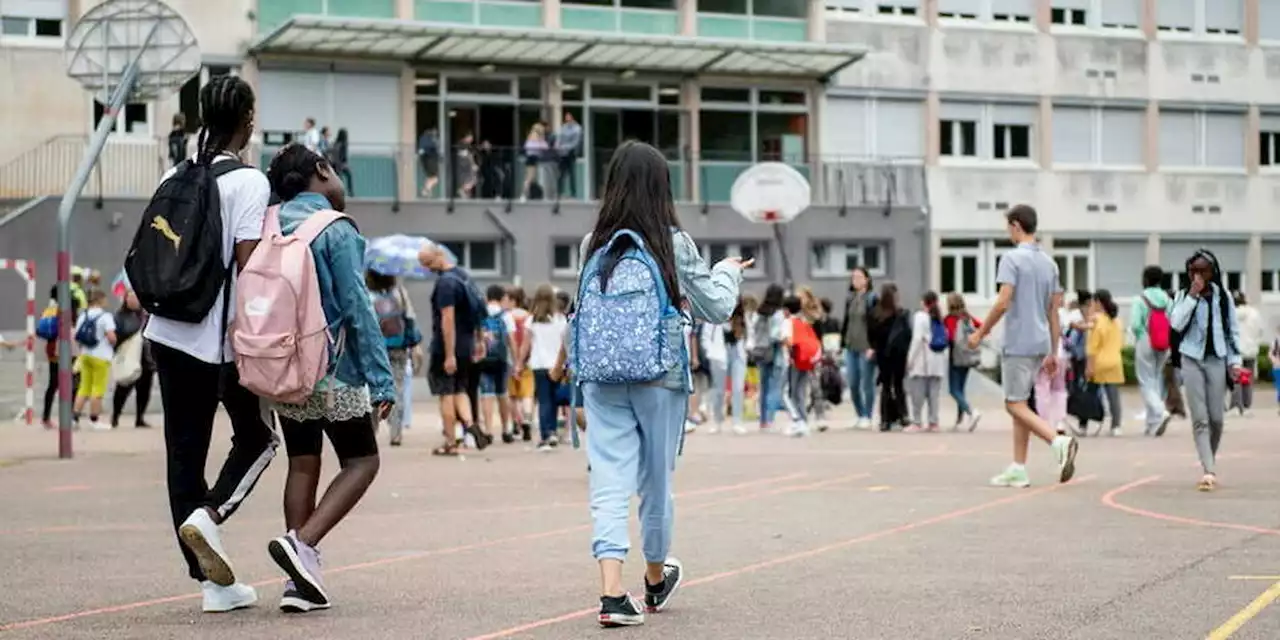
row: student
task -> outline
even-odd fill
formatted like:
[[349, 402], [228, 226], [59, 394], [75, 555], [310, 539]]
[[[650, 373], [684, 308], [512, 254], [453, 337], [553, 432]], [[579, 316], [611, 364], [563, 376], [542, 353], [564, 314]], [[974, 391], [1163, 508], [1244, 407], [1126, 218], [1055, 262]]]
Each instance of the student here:
[[[726, 359], [726, 376], [728, 383], [729, 406], [732, 416], [732, 431], [739, 436], [748, 433], [744, 423], [747, 365], [745, 303], [740, 296], [728, 323], [714, 325], [723, 335]], [[718, 427], [711, 432], [718, 432]]]
[[116, 328], [113, 314], [105, 310], [106, 293], [94, 288], [88, 294], [88, 308], [79, 316], [74, 333], [75, 341], [81, 351], [77, 363], [81, 378], [74, 406], [74, 413], [78, 420], [87, 401], [90, 408], [90, 429], [98, 431], [112, 428], [99, 422], [110, 377], [111, 364], [117, 339]]
[[786, 322], [781, 340], [787, 351], [786, 367], [787, 403], [792, 422], [789, 435], [796, 437], [804, 437], [810, 434], [808, 407], [810, 393], [811, 375], [821, 358], [821, 343], [803, 310], [803, 303], [801, 297], [791, 296], [784, 300]]
[[1236, 290], [1233, 297], [1239, 329], [1239, 348], [1242, 358], [1241, 368], [1245, 372], [1232, 387], [1229, 409], [1237, 409], [1242, 416], [1251, 413], [1253, 394], [1253, 379], [1257, 372], [1256, 367], [1260, 346], [1265, 337], [1262, 317], [1260, 312], [1249, 304], [1244, 293]]
[[1203, 473], [1197, 487], [1202, 492], [1216, 489], [1216, 455], [1222, 437], [1227, 376], [1238, 377], [1242, 360], [1239, 348], [1240, 332], [1233, 301], [1223, 284], [1221, 270], [1215, 255], [1201, 248], [1186, 261], [1184, 277], [1179, 280], [1186, 285], [1175, 294], [1170, 321], [1172, 328], [1180, 334], [1176, 358], [1183, 377], [1187, 407], [1191, 416], [1196, 447]]
[[[42, 314], [37, 330], [45, 341], [45, 353], [48, 364], [48, 377], [43, 402], [42, 425], [47, 429], [52, 429], [56, 426], [52, 421], [52, 411], [54, 402], [57, 397], [59, 384], [58, 327], [60, 315], [57, 300], [57, 284], [50, 288], [50, 300]], [[78, 304], [76, 296], [72, 296], [72, 318], [78, 318], [83, 307]], [[77, 393], [81, 378], [79, 371], [73, 371], [72, 394]], [[46, 327], [42, 334], [41, 327]]]
[[912, 327], [906, 311], [900, 306], [897, 285], [886, 282], [877, 296], [876, 306], [868, 316], [868, 336], [871, 352], [875, 359], [875, 366], [878, 370], [881, 393], [880, 404], [880, 432], [890, 431], [895, 425], [908, 426], [909, 418], [904, 384], [907, 371], [907, 361], [911, 344]]
[[1013, 462], [1001, 473], [990, 480], [992, 485], [1008, 487], [1027, 487], [1030, 483], [1025, 467], [1029, 437], [1033, 433], [1050, 445], [1059, 469], [1059, 482], [1068, 482], [1074, 474], [1078, 442], [1074, 437], [1056, 434], [1056, 430], [1028, 406], [1037, 372], [1044, 367], [1051, 375], [1056, 373], [1061, 332], [1058, 315], [1062, 294], [1056, 262], [1042, 252], [1034, 236], [1039, 221], [1036, 211], [1028, 205], [1016, 205], [1005, 214], [1009, 238], [1017, 246], [1002, 257], [997, 271], [998, 297], [983, 324], [969, 337], [969, 347], [976, 349], [1007, 313], [1009, 319], [1002, 340], [1001, 376], [1006, 409], [1013, 419]]
[[[1108, 290], [1100, 289], [1094, 293], [1089, 313], [1093, 325], [1088, 334], [1086, 351], [1088, 358], [1086, 373], [1090, 393], [1096, 392], [1105, 399], [1111, 419], [1110, 436], [1121, 436], [1121, 422], [1120, 385], [1124, 385], [1124, 374], [1122, 358], [1123, 332], [1117, 321], [1118, 307]], [[1080, 431], [1087, 431], [1086, 421], [1080, 420]], [[1101, 422], [1096, 430], [1101, 431]]]
[[527, 295], [520, 286], [511, 286], [507, 291], [503, 304], [511, 318], [514, 329], [512, 336], [514, 345], [512, 371], [508, 386], [508, 397], [513, 427], [519, 425], [521, 440], [529, 443], [532, 439], [533, 400], [535, 392], [533, 375], [522, 355], [529, 335], [525, 329], [529, 315]]
[[[171, 511], [191, 577], [201, 582], [205, 612], [228, 611], [252, 605], [258, 597], [252, 587], [239, 583], [220, 539], [219, 527], [242, 503], [274, 456], [278, 445], [269, 413], [264, 412], [258, 397], [241, 386], [227, 339], [227, 328], [234, 322], [234, 273], [205, 315], [196, 322], [179, 321], [154, 312], [143, 334], [151, 342], [165, 411], [164, 420]], [[210, 166], [217, 180], [223, 237], [217, 264], [230, 264], [234, 258], [237, 272], [242, 270], [260, 239], [271, 188], [265, 175], [234, 160], [250, 141], [255, 113], [255, 97], [248, 83], [236, 76], [218, 76], [201, 88], [200, 101], [203, 124], [193, 162]], [[233, 432], [232, 447], [212, 489], [206, 484], [205, 469], [218, 403], [227, 411]], [[136, 289], [141, 284], [131, 270], [130, 279]], [[174, 176], [177, 170], [170, 170], [161, 182]]]
[[[486, 291], [486, 318], [482, 327], [486, 342], [485, 357], [479, 364], [480, 369], [478, 391], [480, 398], [483, 429], [489, 438], [494, 438], [495, 431], [505, 443], [512, 443], [514, 438], [508, 419], [507, 387], [511, 369], [511, 363], [517, 353], [514, 340], [515, 328], [511, 315], [504, 309], [503, 302], [507, 295], [505, 288], [500, 285], [491, 285]], [[495, 413], [501, 423], [494, 427]]]
[[846, 373], [852, 401], [858, 417], [854, 428], [870, 429], [874, 409], [876, 386], [875, 355], [869, 338], [869, 325], [872, 311], [876, 308], [877, 297], [870, 277], [865, 268], [855, 267], [851, 273], [849, 293], [845, 303], [845, 314], [841, 333], [843, 345], [846, 352]]
[[[1280, 362], [1280, 324], [1275, 329], [1269, 350], [1269, 354], [1271, 362]], [[1275, 387], [1277, 404], [1280, 405], [1280, 374], [1273, 369], [1272, 375], [1274, 387]]]
[[170, 165], [175, 167], [185, 160], [187, 156], [188, 139], [186, 129], [186, 119], [184, 113], [177, 113], [173, 117], [171, 130], [169, 134], [167, 142]]
[[[591, 511], [594, 527], [593, 554], [599, 565], [602, 587], [598, 623], [607, 627], [643, 624], [645, 612], [662, 612], [685, 577], [681, 563], [669, 555], [673, 521], [672, 478], [691, 386], [687, 353], [656, 382], [644, 384], [610, 384], [590, 381], [588, 371], [578, 370], [590, 434], [586, 442], [591, 470]], [[599, 217], [579, 252], [587, 261], [580, 280], [581, 307], [575, 317], [573, 353], [580, 368], [589, 345], [607, 346], [614, 338], [608, 330], [594, 334], [590, 304], [601, 299], [599, 290], [592, 292], [587, 287], [598, 286], [610, 292], [628, 285], [607, 282], [625, 255], [641, 254], [633, 239], [614, 241], [619, 231], [639, 235], [648, 258], [657, 266], [660, 290], [651, 294], [703, 322], [722, 323], [728, 321], [738, 297], [742, 270], [752, 262], [730, 257], [709, 269], [692, 238], [680, 229], [671, 192], [667, 161], [659, 151], [643, 143], [625, 141], [614, 154], [607, 171]], [[623, 563], [631, 546], [627, 527], [630, 497], [638, 493], [641, 499], [639, 514], [646, 565], [644, 605], [631, 596], [623, 585]], [[680, 345], [679, 314], [665, 315], [660, 332], [667, 346]], [[603, 319], [611, 327], [625, 317]], [[627, 274], [639, 272], [629, 264]]]
[[141, 370], [137, 379], [127, 384], [122, 384], [117, 380], [113, 397], [111, 427], [117, 428], [125, 404], [130, 394], [136, 392], [136, 407], [135, 428], [151, 428], [144, 418], [149, 402], [155, 369], [149, 343], [140, 335], [147, 321], [147, 314], [141, 307], [136, 294], [130, 290], [126, 294], [121, 306], [115, 313], [114, 322], [116, 327], [117, 343], [122, 345], [135, 336], [141, 341]]
[[[1170, 336], [1168, 315], [1171, 310], [1171, 299], [1159, 285], [1165, 273], [1160, 266], [1152, 265], [1144, 268], [1141, 278], [1143, 289], [1140, 295], [1134, 298], [1129, 319], [1129, 327], [1134, 339], [1134, 366], [1140, 393], [1146, 412], [1146, 421], [1145, 435], [1158, 437], [1164, 434], [1173, 415], [1165, 408], [1163, 370], [1169, 358]], [[1153, 336], [1153, 330], [1159, 334]]]
[[[329, 351], [329, 370], [306, 401], [296, 404], [275, 403], [289, 459], [284, 498], [285, 535], [272, 540], [267, 547], [272, 558], [289, 577], [279, 607], [286, 612], [307, 612], [332, 606], [321, 577], [319, 543], [361, 499], [378, 473], [379, 461], [376, 439], [376, 422], [387, 418], [398, 399], [384, 328], [388, 318], [375, 312], [363, 265], [366, 243], [350, 219], [337, 220], [318, 230], [307, 224], [318, 211], [345, 210], [345, 190], [339, 177], [323, 156], [294, 143], [283, 148], [272, 161], [268, 173], [273, 190], [284, 201], [276, 214], [269, 214], [269, 224], [277, 220], [284, 237], [309, 232], [324, 318], [332, 334], [341, 335], [342, 349]], [[323, 438], [327, 437], [342, 468], [316, 503], [321, 473]], [[388, 289], [395, 291], [394, 279]]]
[[953, 292], [947, 295], [948, 314], [944, 319], [951, 346], [948, 374], [949, 392], [957, 406], [957, 418], [954, 431], [965, 425], [970, 432], [975, 430], [982, 415], [980, 411], [973, 410], [967, 399], [966, 387], [970, 371], [981, 363], [981, 349], [969, 349], [968, 338], [981, 325], [981, 321], [970, 314], [967, 310], [963, 295], [957, 292]]
[[472, 396], [478, 387], [477, 355], [482, 355], [483, 343], [479, 341], [480, 321], [485, 313], [484, 302], [475, 291], [469, 274], [453, 262], [446, 251], [437, 245], [429, 245], [419, 253], [419, 262], [438, 275], [432, 295], [432, 336], [428, 380], [433, 394], [439, 399], [444, 443], [432, 451], [434, 455], [455, 456], [463, 437], [459, 433], [470, 435], [480, 450], [486, 448], [490, 441], [475, 423]]
[[[921, 299], [921, 308], [912, 316], [911, 345], [908, 352], [908, 374], [910, 378], [909, 390], [913, 417], [911, 430], [919, 431], [922, 426], [932, 433], [939, 430], [939, 409], [942, 380], [947, 371], [950, 345], [943, 320], [937, 292], [927, 291]], [[928, 408], [927, 417], [921, 412], [926, 404]]]
[[538, 416], [539, 438], [538, 451], [548, 451], [559, 445], [556, 437], [557, 423], [557, 383], [549, 376], [561, 346], [567, 322], [565, 315], [559, 311], [554, 289], [548, 284], [542, 284], [535, 292], [529, 316], [525, 321], [526, 340], [521, 352], [521, 360], [526, 361], [533, 373]]
[[705, 322], [700, 324], [700, 330], [697, 342], [701, 348], [710, 379], [707, 395], [707, 403], [711, 406], [712, 422], [708, 432], [715, 434], [724, 428], [726, 408], [726, 381], [728, 373], [729, 350], [724, 329], [726, 325]]
[[[365, 281], [379, 325], [379, 329], [388, 357], [398, 398], [403, 397], [409, 369], [408, 364], [419, 347], [422, 338], [410, 297], [397, 278], [368, 270], [365, 274]], [[402, 446], [403, 431], [407, 423], [407, 416], [411, 409], [406, 403], [396, 402], [387, 418], [390, 447]]]
[[786, 294], [781, 285], [772, 284], [767, 287], [764, 297], [750, 322], [750, 342], [748, 349], [750, 361], [757, 369], [759, 378], [760, 420], [760, 429], [767, 432], [772, 429], [774, 416], [782, 407], [786, 367], [786, 351], [781, 348], [784, 332], [787, 325], [783, 307]]

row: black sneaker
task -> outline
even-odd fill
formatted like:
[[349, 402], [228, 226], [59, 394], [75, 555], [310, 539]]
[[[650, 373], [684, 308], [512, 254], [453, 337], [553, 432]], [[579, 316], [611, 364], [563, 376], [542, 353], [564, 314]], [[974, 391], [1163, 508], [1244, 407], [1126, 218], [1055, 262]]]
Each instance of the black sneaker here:
[[486, 434], [477, 426], [473, 424], [465, 427], [464, 431], [472, 436], [476, 444], [477, 450], [482, 451], [488, 447], [491, 442], [491, 438]]
[[522, 437], [522, 441], [527, 442], [532, 441], [532, 428], [529, 423], [525, 423], [520, 426]]
[[515, 435], [510, 431], [504, 431], [501, 436], [504, 444], [512, 444], [515, 440]]
[[280, 611], [287, 613], [305, 613], [317, 610], [326, 609], [330, 608], [330, 603], [326, 602], [313, 602], [302, 595], [297, 589], [292, 579], [286, 582], [284, 591], [279, 604]]
[[644, 610], [638, 601], [629, 593], [623, 596], [617, 597], [602, 596], [600, 600], [601, 606], [598, 621], [602, 627], [610, 628], [643, 625], [645, 616]]
[[663, 611], [670, 602], [671, 598], [681, 584], [683, 577], [683, 565], [678, 559], [671, 557], [664, 563], [663, 582], [658, 585], [649, 585], [646, 580], [646, 593], [645, 597], [646, 611], [650, 613], [657, 613]]

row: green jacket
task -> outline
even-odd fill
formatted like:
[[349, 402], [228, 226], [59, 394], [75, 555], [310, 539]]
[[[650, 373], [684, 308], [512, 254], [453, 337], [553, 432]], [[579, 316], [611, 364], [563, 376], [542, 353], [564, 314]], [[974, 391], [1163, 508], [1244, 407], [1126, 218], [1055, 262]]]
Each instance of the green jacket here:
[[1166, 292], [1158, 287], [1151, 287], [1146, 289], [1134, 299], [1130, 319], [1130, 329], [1136, 341], [1146, 335], [1148, 318], [1150, 307], [1147, 302], [1148, 301], [1157, 308], [1164, 309], [1168, 315], [1171, 311], [1171, 301]]

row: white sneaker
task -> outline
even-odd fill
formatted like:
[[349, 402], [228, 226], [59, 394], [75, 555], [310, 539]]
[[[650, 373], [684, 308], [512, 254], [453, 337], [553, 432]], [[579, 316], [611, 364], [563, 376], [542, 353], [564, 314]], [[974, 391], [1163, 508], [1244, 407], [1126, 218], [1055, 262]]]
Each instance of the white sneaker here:
[[788, 434], [790, 437], [801, 438], [806, 437], [809, 433], [809, 428], [807, 424], [803, 422], [799, 422], [793, 424], [790, 428]]
[[971, 432], [975, 431], [982, 417], [982, 413], [979, 411], [973, 411], [970, 417], [968, 425], [968, 431]]
[[855, 424], [855, 429], [864, 430], [870, 429], [872, 423], [870, 419], [864, 417], [858, 419]]
[[202, 610], [207, 613], [221, 613], [249, 607], [256, 603], [257, 599], [256, 589], [248, 585], [237, 583], [226, 586], [220, 586], [210, 581], [203, 581], [201, 585], [203, 596]]
[[184, 545], [195, 555], [200, 566], [208, 581], [220, 586], [231, 587], [236, 583], [234, 572], [226, 552], [221, 542], [218, 525], [214, 522], [206, 509], [200, 508], [191, 513], [179, 528], [179, 536]]
[[732, 428], [734, 434], [739, 435], [745, 435], [749, 432], [747, 428], [741, 424], [735, 424]]
[[720, 433], [721, 429], [718, 425], [713, 425], [708, 428], [708, 432], [711, 436]]
[[102, 423], [101, 421], [91, 421], [89, 427], [91, 431], [111, 431], [112, 429], [109, 424]]
[[691, 420], [685, 420], [684, 431], [686, 434], [695, 432], [698, 426], [699, 425]]

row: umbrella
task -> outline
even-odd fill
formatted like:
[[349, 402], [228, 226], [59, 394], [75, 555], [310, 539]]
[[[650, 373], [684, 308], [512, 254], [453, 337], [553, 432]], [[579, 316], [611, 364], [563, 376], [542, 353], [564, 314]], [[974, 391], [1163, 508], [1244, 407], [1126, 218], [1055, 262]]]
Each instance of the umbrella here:
[[446, 247], [421, 236], [397, 235], [375, 238], [368, 243], [365, 254], [365, 265], [367, 269], [389, 276], [419, 279], [432, 279], [436, 275], [419, 263], [418, 256], [421, 250], [428, 247], [435, 246], [443, 250], [450, 260], [456, 264], [456, 256]]

